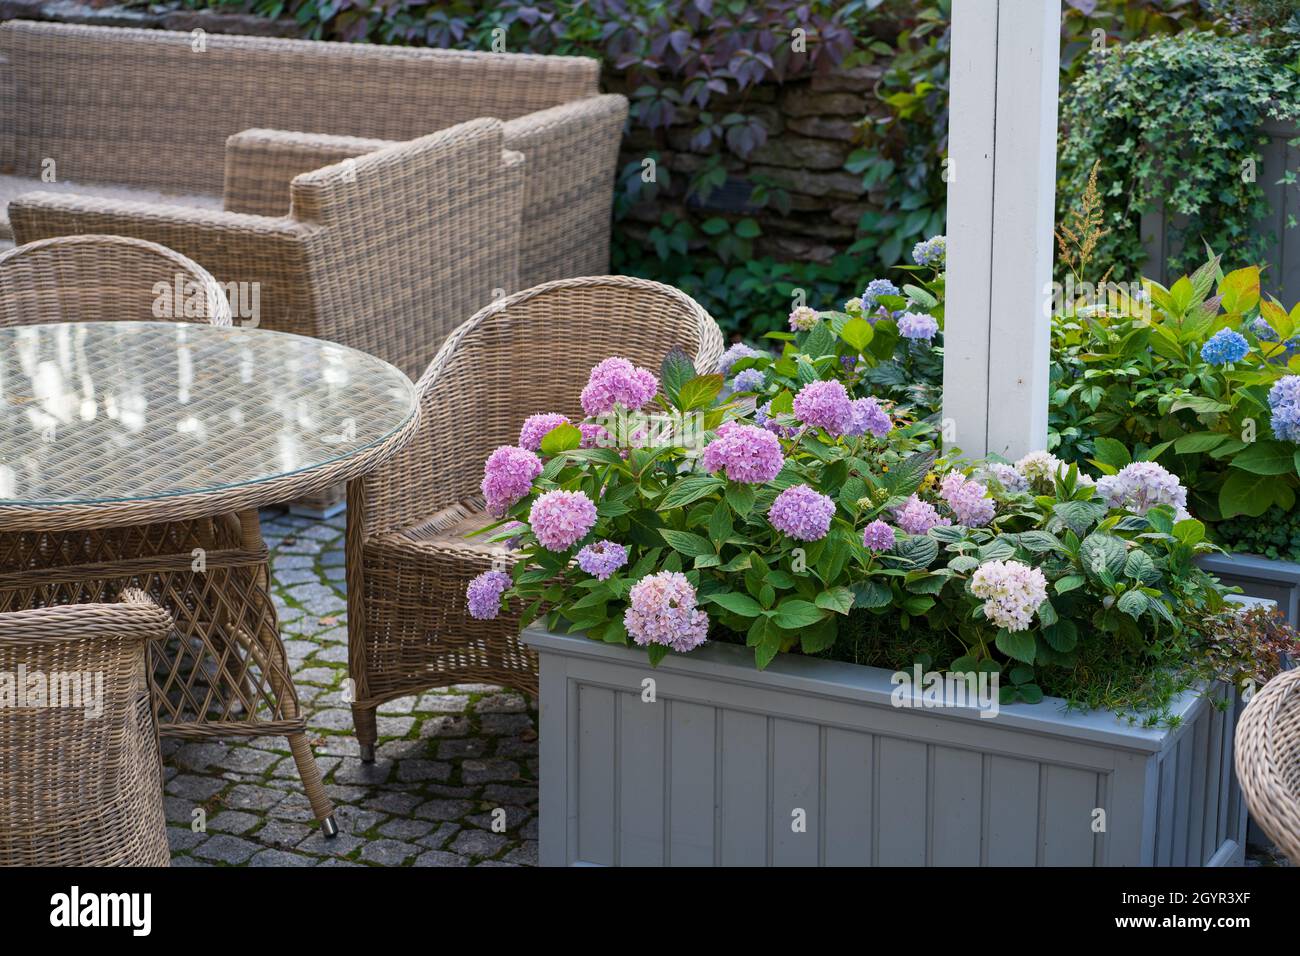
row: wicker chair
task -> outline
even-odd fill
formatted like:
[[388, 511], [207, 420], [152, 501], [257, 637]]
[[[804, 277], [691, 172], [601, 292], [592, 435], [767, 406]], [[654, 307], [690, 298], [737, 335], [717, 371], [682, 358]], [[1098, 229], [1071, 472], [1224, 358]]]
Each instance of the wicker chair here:
[[231, 312], [224, 290], [207, 271], [186, 257], [154, 242], [112, 235], [80, 235], [35, 241], [0, 254], [0, 327], [72, 321], [171, 320], [206, 322], [221, 326], [231, 326]]
[[99, 604], [37, 609], [0, 615], [0, 673], [45, 674], [51, 695], [57, 685], [64, 694], [74, 685], [70, 680], [56, 685], [53, 675], [103, 678], [97, 705], [72, 697], [73, 706], [25, 705], [23, 700], [5, 701], [0, 716], [0, 866], [170, 866], [162, 799], [162, 777], [158, 735], [145, 674], [147, 641], [165, 639], [171, 618], [139, 591], [129, 591], [118, 605]]
[[1300, 865], [1300, 668], [1281, 672], [1251, 699], [1239, 718], [1235, 739], [1235, 764], [1237, 776], [1251, 814], [1260, 827], [1289, 858], [1293, 864]]
[[686, 350], [700, 370], [714, 370], [724, 345], [717, 324], [692, 298], [671, 287], [638, 278], [609, 276], [558, 280], [520, 292], [480, 311], [452, 333], [418, 383], [422, 406], [419, 431], [406, 449], [349, 490], [347, 545], [349, 664], [357, 696], [352, 709], [364, 760], [373, 759], [376, 736], [375, 708], [383, 701], [462, 681], [502, 684], [537, 693], [536, 658], [518, 640], [518, 617], [479, 622], [467, 616], [464, 594], [468, 581], [506, 553], [498, 546], [464, 534], [488, 522], [479, 490], [483, 462], [498, 445], [516, 443], [523, 418], [547, 410], [582, 417], [577, 398], [594, 364], [615, 353], [654, 370], [675, 346]]

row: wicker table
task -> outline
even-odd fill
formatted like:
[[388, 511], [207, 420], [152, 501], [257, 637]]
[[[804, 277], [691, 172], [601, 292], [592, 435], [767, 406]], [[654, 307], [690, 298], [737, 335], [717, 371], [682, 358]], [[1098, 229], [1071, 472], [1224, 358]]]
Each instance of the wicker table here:
[[126, 587], [142, 587], [173, 614], [177, 627], [168, 642], [154, 642], [149, 650], [153, 696], [163, 734], [182, 738], [286, 734], [313, 810], [328, 835], [337, 831], [306, 734], [268, 587], [269, 571], [255, 508], [308, 495], [343, 481], [358, 479], [401, 448], [417, 424], [415, 388], [405, 374], [371, 355], [319, 340], [258, 329], [161, 322], [87, 322], [0, 329], [0, 610], [110, 600]]

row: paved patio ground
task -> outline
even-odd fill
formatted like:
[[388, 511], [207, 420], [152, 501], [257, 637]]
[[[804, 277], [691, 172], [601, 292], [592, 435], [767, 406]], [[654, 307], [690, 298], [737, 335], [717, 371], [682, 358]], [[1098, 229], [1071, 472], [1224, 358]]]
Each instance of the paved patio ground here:
[[[263, 532], [271, 557], [283, 637], [327, 791], [336, 803], [340, 835], [325, 840], [313, 820], [284, 737], [202, 741], [164, 740], [166, 810], [174, 866], [513, 866], [536, 864], [537, 752], [535, 703], [519, 693], [489, 685], [460, 685], [389, 703], [379, 710], [380, 743], [374, 765], [362, 764], [341, 688], [348, 671], [343, 547], [344, 517], [318, 522], [274, 510], [263, 512]], [[191, 822], [198, 806], [206, 813], [206, 832], [195, 832]]]
[[[388, 703], [379, 709], [377, 763], [362, 765], [341, 687], [348, 674], [343, 542], [345, 517], [320, 522], [269, 509], [262, 514], [264, 536], [270, 552], [281, 629], [326, 788], [337, 806], [339, 837], [326, 841], [315, 824], [285, 738], [271, 737], [199, 742], [164, 740], [166, 810], [174, 866], [527, 866], [537, 864], [537, 745], [535, 701], [513, 691], [489, 685], [459, 685]], [[1255, 849], [1246, 865], [1288, 865], [1280, 855]], [[203, 808], [207, 832], [193, 830], [194, 810]]]

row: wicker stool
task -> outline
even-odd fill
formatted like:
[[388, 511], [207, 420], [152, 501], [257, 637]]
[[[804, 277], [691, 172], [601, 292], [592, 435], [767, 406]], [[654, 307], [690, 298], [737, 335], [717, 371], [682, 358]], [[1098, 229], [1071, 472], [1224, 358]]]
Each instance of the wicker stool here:
[[417, 434], [403, 451], [349, 490], [347, 545], [349, 666], [356, 693], [353, 715], [363, 760], [373, 760], [378, 704], [430, 688], [465, 682], [501, 684], [536, 694], [536, 659], [519, 641], [518, 611], [493, 621], [473, 620], [464, 607], [468, 581], [506, 556], [501, 546], [465, 534], [488, 523], [479, 489], [484, 459], [499, 445], [517, 443], [521, 423], [530, 414], [554, 411], [580, 419], [579, 395], [594, 364], [615, 354], [656, 371], [672, 349], [682, 348], [702, 372], [714, 372], [724, 347], [720, 331], [708, 313], [684, 292], [659, 283], [631, 277], [605, 276], [552, 281], [512, 295], [479, 312], [452, 333], [418, 383], [422, 412]]
[[[0, 698], [0, 866], [169, 866], [169, 855], [162, 801], [161, 761], [157, 729], [145, 674], [147, 641], [164, 639], [171, 625], [170, 617], [139, 591], [129, 591], [118, 605], [93, 604], [0, 614], [0, 675], [14, 678], [14, 701]], [[88, 675], [101, 684], [95, 704], [73, 697], [74, 706], [52, 704], [56, 686], [65, 691]], [[50, 696], [40, 705], [18, 697], [37, 673], [47, 678]]]
[[1300, 865], [1300, 668], [1279, 673], [1254, 696], [1239, 718], [1235, 741], [1235, 761], [1236, 773], [1252, 817], [1294, 864]]

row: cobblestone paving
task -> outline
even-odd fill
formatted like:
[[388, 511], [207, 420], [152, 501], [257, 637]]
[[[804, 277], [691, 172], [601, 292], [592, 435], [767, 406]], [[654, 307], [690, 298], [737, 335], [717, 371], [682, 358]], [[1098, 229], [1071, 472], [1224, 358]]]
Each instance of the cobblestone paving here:
[[[165, 802], [173, 866], [511, 866], [537, 864], [537, 755], [535, 702], [512, 690], [477, 684], [458, 685], [391, 702], [379, 709], [377, 762], [361, 764], [349, 706], [342, 701], [342, 682], [347, 676], [346, 604], [344, 596], [343, 515], [322, 523], [270, 509], [262, 514], [284, 641], [326, 789], [337, 806], [338, 837], [326, 841], [314, 821], [285, 738], [270, 737], [199, 741], [164, 740]], [[196, 832], [193, 823], [198, 807], [206, 816], [206, 832]]]

